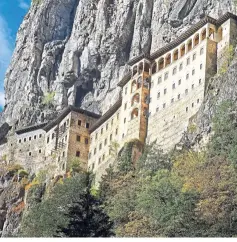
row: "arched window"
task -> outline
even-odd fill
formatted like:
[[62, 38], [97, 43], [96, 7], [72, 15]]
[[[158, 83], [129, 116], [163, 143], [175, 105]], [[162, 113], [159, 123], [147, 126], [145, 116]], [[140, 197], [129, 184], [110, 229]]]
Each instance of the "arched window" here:
[[133, 120], [133, 119], [138, 117], [139, 110], [137, 109], [139, 108], [136, 108], [132, 111], [131, 116], [131, 120]]
[[152, 66], [152, 74], [155, 74], [157, 71], [157, 63], [155, 62]]
[[178, 49], [176, 49], [175, 51], [174, 49], [173, 55], [173, 59], [174, 61], [178, 60]]
[[144, 66], [142, 61], [141, 63], [139, 63], [138, 71], [140, 75], [143, 71], [143, 68]]
[[206, 38], [206, 28], [202, 30], [201, 35], [201, 40], [207, 39]]
[[131, 102], [131, 106], [134, 106], [132, 105], [136, 104], [140, 102], [140, 95], [138, 93], [134, 95]]
[[161, 58], [158, 62], [158, 70], [160, 70], [164, 68], [164, 58]]
[[214, 40], [214, 36], [215, 30], [213, 28], [209, 28], [209, 36], [208, 37], [213, 40]]
[[199, 43], [199, 34], [196, 34], [194, 38], [194, 46], [197, 46]]
[[137, 71], [137, 66], [134, 66], [133, 69], [133, 76], [137, 74], [138, 70]]
[[190, 39], [189, 41], [188, 39], [187, 46], [187, 50], [188, 52], [192, 50], [192, 39]]
[[142, 77], [140, 76], [137, 80], [137, 89], [139, 89], [142, 85]]
[[171, 54], [170, 53], [168, 54], [167, 55], [165, 59], [165, 66], [167, 66], [171, 64]]
[[133, 80], [131, 86], [131, 92], [135, 92], [133, 91], [137, 90], [137, 85], [136, 80]]
[[180, 52], [181, 57], [185, 55], [185, 45], [184, 43], [181, 47]]
[[150, 64], [145, 62], [144, 68], [144, 72], [145, 72], [149, 73], [150, 71]]

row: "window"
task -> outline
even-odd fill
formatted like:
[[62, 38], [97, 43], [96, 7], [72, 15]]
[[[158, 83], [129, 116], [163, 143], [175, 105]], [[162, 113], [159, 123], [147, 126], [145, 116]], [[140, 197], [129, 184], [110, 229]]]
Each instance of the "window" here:
[[159, 107], [157, 107], [156, 110], [156, 112], [159, 112]]
[[42, 134], [40, 134], [39, 137], [40, 139], [42, 136]]
[[80, 151], [76, 151], [76, 157], [80, 157]]
[[117, 127], [115, 134], [117, 135], [118, 133], [118, 129]]
[[33, 155], [31, 154], [33, 153], [29, 152], [29, 156]]
[[89, 144], [89, 139], [87, 138], [85, 138], [85, 144]]
[[26, 142], [26, 138], [24, 138], [24, 142]]
[[189, 78], [189, 74], [186, 75], [186, 80], [190, 79]]
[[204, 48], [201, 48], [200, 53], [201, 56], [204, 52]]
[[31, 141], [31, 137], [29, 137], [29, 141]]
[[125, 94], [127, 94], [127, 86], [125, 89]]
[[55, 133], [52, 133], [52, 139], [54, 139], [55, 135]]
[[171, 101], [171, 103], [174, 103], [174, 98], [172, 98]]
[[190, 58], [187, 58], [187, 65], [191, 64], [190, 63]]
[[65, 152], [63, 152], [62, 157], [65, 157]]
[[178, 82], [179, 85], [181, 85], [181, 78]]
[[49, 139], [50, 140], [48, 136], [47, 138], [47, 143], [49, 143]]
[[112, 133], [110, 136], [110, 142], [112, 139]]
[[65, 141], [67, 141], [67, 134], [65, 137]]
[[160, 92], [158, 92], [157, 97], [158, 100], [160, 97]]
[[107, 122], [106, 126], [106, 130], [108, 130], [108, 126], [109, 126]]
[[34, 139], [38, 138], [36, 137], [38, 136], [34, 135]]
[[76, 138], [77, 142], [80, 142], [81, 140], [81, 138], [78, 134]]
[[158, 83], [159, 85], [162, 81], [162, 77], [159, 77], [158, 79]]
[[96, 153], [96, 147], [94, 150], [94, 156]]
[[176, 66], [173, 70], [173, 74], [174, 76], [177, 72], [177, 68]]
[[199, 79], [199, 84], [201, 84], [201, 79]]
[[96, 141], [98, 137], [98, 133], [96, 133], [95, 137]]
[[166, 94], [167, 93], [167, 89], [165, 88], [164, 90], [164, 94]]
[[91, 156], [91, 152], [89, 152], [88, 157], [90, 160]]
[[107, 137], [104, 142], [104, 146], [108, 145], [107, 144]]
[[167, 80], [168, 78], [168, 72], [166, 73], [165, 74], [164, 80]]
[[195, 69], [192, 70], [192, 75], [195, 75]]
[[111, 121], [111, 127], [113, 124], [113, 118]]
[[103, 134], [103, 128], [101, 128], [101, 134]]
[[199, 103], [199, 99], [197, 99], [197, 103]]
[[117, 115], [117, 119], [119, 119], [119, 112]]
[[194, 84], [192, 84], [192, 89], [194, 89]]
[[103, 162], [105, 159], [105, 154], [103, 154], [102, 159]]
[[102, 143], [100, 143], [99, 146], [99, 150], [103, 149], [102, 148]]
[[127, 108], [127, 103], [125, 103], [124, 108], [125, 111]]
[[188, 89], [186, 89], [185, 92], [186, 96], [188, 93]]
[[178, 100], [180, 100], [180, 94], [178, 94]]
[[179, 71], [181, 71], [183, 68], [183, 63], [181, 63], [179, 67]]
[[186, 112], [188, 112], [188, 107], [186, 107]]
[[99, 165], [101, 162], [101, 158], [100, 156], [98, 163]]
[[86, 123], [86, 128], [89, 129], [90, 125], [89, 123]]
[[78, 126], [81, 126], [82, 125], [82, 121], [80, 120], [78, 120]]
[[172, 88], [173, 89], [175, 89], [175, 83], [173, 83]]
[[166, 106], [166, 103], [163, 104], [163, 110]]
[[92, 166], [92, 170], [94, 170], [94, 166], [95, 166], [93, 162]]
[[200, 66], [200, 70], [202, 70], [203, 65], [201, 63]]
[[126, 123], [126, 118], [124, 118], [124, 123]]
[[19, 139], [19, 143], [21, 143], [21, 139]]
[[194, 107], [194, 103], [192, 103], [192, 107]]
[[196, 53], [194, 53], [193, 56], [193, 60], [197, 59], [196, 58]]
[[39, 151], [40, 155], [42, 152], [42, 150], [40, 148]]

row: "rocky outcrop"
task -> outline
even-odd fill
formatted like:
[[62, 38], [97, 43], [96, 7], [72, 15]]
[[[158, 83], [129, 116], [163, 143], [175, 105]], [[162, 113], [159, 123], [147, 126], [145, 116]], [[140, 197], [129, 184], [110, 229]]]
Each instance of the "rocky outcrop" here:
[[[119, 89], [116, 85], [127, 69], [126, 63], [129, 59], [142, 53], [152, 52], [174, 39], [191, 25], [196, 22], [206, 14], [217, 17], [229, 10], [234, 11], [233, 1], [228, 0], [93, 0], [40, 0], [33, 3], [18, 32], [16, 46], [11, 63], [7, 71], [5, 80], [6, 104], [0, 123], [7, 121], [10, 125], [17, 122], [18, 126], [33, 124], [52, 118], [58, 111], [69, 104], [75, 104], [95, 112], [106, 111], [116, 100], [119, 94]], [[43, 97], [52, 92], [56, 93], [50, 106], [43, 104]]]

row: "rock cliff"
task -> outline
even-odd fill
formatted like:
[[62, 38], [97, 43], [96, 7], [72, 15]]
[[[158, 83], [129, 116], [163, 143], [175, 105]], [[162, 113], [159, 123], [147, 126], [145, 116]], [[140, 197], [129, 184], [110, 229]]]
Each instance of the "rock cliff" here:
[[[9, 67], [6, 74], [5, 83], [6, 105], [0, 121], [0, 125], [6, 121], [10, 124], [15, 123], [19, 126], [32, 124], [53, 118], [54, 114], [69, 104], [74, 104], [96, 112], [104, 112], [116, 101], [119, 91], [116, 85], [128, 69], [126, 63], [129, 59], [142, 53], [152, 52], [161, 47], [175, 38], [205, 15], [217, 17], [228, 11], [235, 11], [233, 0], [38, 0], [34, 0], [31, 7], [18, 31], [15, 50]], [[43, 100], [49, 96], [54, 97], [47, 106]]]

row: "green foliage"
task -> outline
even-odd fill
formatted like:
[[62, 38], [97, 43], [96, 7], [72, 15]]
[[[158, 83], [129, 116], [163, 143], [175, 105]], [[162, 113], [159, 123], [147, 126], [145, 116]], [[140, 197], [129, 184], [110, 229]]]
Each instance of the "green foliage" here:
[[[84, 172], [76, 175], [72, 178], [64, 179], [62, 183], [57, 183], [48, 196], [41, 201], [41, 196], [44, 189], [40, 184], [35, 186], [29, 190], [30, 198], [34, 205], [31, 208], [24, 216], [21, 225], [19, 236], [30, 237], [39, 237], [70, 236], [75, 235], [73, 231], [74, 225], [76, 229], [83, 224], [91, 229], [88, 231], [84, 231], [84, 234], [80, 234], [81, 236], [94, 234], [98, 235], [101, 231], [101, 228], [105, 228], [109, 235], [111, 223], [101, 207], [100, 203], [94, 196], [90, 194], [91, 183], [90, 178], [90, 174]], [[80, 209], [74, 215], [75, 209]], [[58, 233], [61, 229], [63, 233]], [[77, 231], [77, 235], [79, 235], [79, 231]]]
[[48, 106], [52, 104], [53, 104], [55, 93], [56, 92], [47, 92], [44, 96], [42, 102], [43, 104]]
[[78, 158], [74, 158], [74, 159], [69, 160], [67, 166], [67, 171], [74, 172], [78, 173], [82, 171], [81, 165], [80, 165], [81, 163], [79, 159]]
[[213, 120], [213, 128], [214, 134], [211, 140], [209, 151], [210, 156], [220, 156], [225, 157], [229, 159], [236, 164], [237, 162], [237, 121], [236, 117], [237, 115], [237, 111], [236, 107], [234, 103], [230, 101], [225, 101], [219, 105], [215, 113], [215, 116]]
[[221, 67], [219, 71], [219, 74], [223, 74], [226, 73], [227, 69], [228, 71], [228, 68], [234, 57], [234, 49], [233, 45], [229, 45], [231, 46], [226, 47], [223, 53], [224, 53], [222, 66]]
[[29, 173], [23, 169], [19, 169], [21, 170], [18, 170], [18, 176], [21, 177], [28, 177]]

